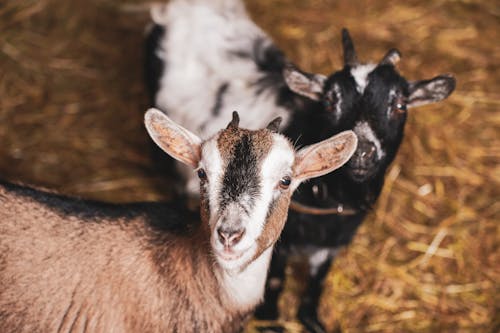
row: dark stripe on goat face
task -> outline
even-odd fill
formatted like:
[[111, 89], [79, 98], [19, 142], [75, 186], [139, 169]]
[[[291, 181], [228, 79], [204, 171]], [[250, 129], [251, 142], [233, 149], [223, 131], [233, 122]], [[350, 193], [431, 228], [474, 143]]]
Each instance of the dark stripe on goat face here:
[[236, 143], [232, 152], [232, 155], [227, 165], [226, 170], [224, 175], [220, 203], [221, 208], [225, 207], [228, 203], [238, 201], [244, 194], [248, 194], [249, 200], [245, 205], [250, 208], [253, 206], [255, 196], [259, 194], [261, 188], [260, 179], [260, 169], [258, 163], [258, 153], [254, 147], [252, 137], [246, 133], [239, 138], [239, 142]]

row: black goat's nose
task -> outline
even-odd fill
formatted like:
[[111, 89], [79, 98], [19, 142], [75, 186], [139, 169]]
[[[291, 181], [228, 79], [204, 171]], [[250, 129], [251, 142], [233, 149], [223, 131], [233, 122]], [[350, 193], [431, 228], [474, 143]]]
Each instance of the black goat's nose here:
[[364, 161], [371, 161], [375, 159], [376, 157], [376, 146], [371, 142], [367, 141], [363, 141], [363, 142], [358, 143], [359, 158]]
[[244, 234], [245, 230], [242, 228], [229, 228], [219, 227], [217, 230], [219, 241], [226, 247], [230, 247], [236, 245], [242, 238]]

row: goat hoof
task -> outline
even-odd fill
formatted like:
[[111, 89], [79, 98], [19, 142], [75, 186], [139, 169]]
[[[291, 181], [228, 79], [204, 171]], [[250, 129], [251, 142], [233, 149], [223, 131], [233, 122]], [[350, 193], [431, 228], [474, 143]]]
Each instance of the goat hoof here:
[[307, 312], [302, 309], [300, 309], [298, 315], [298, 317], [300, 321], [309, 333], [326, 333], [326, 330], [317, 317], [318, 316], [314, 313]]

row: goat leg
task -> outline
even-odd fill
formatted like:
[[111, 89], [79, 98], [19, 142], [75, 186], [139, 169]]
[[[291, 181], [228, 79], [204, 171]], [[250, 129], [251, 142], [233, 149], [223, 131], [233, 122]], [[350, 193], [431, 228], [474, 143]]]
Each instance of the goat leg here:
[[[310, 276], [305, 294], [299, 307], [298, 314], [299, 319], [306, 328], [308, 332], [315, 333], [322, 333], [327, 332], [318, 318], [317, 311], [319, 305], [319, 301], [323, 288], [323, 283], [331, 265], [333, 258], [331, 255], [327, 255], [322, 262], [310, 263]], [[319, 251], [325, 251], [324, 249]]]

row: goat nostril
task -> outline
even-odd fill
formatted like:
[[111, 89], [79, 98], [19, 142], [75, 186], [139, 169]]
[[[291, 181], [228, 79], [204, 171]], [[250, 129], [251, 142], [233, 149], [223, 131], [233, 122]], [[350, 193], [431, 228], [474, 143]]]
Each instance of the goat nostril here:
[[238, 243], [242, 238], [244, 234], [245, 230], [237, 230], [230, 238], [230, 245], [234, 245]]
[[232, 246], [238, 243], [242, 238], [245, 232], [245, 230], [243, 229], [231, 230], [226, 230], [218, 227], [217, 231], [220, 243], [221, 243], [226, 246]]
[[359, 155], [359, 158], [364, 161], [366, 161], [374, 159], [376, 155], [376, 146], [370, 143], [366, 143], [362, 146], [361, 150], [362, 149]]
[[369, 151], [368, 153], [368, 157], [371, 158], [373, 158], [375, 155], [376, 148], [373, 146], [372, 146]]
[[226, 240], [226, 234], [221, 230], [223, 229], [219, 228], [218, 227], [217, 232], [219, 239], [220, 243], [225, 244]]

